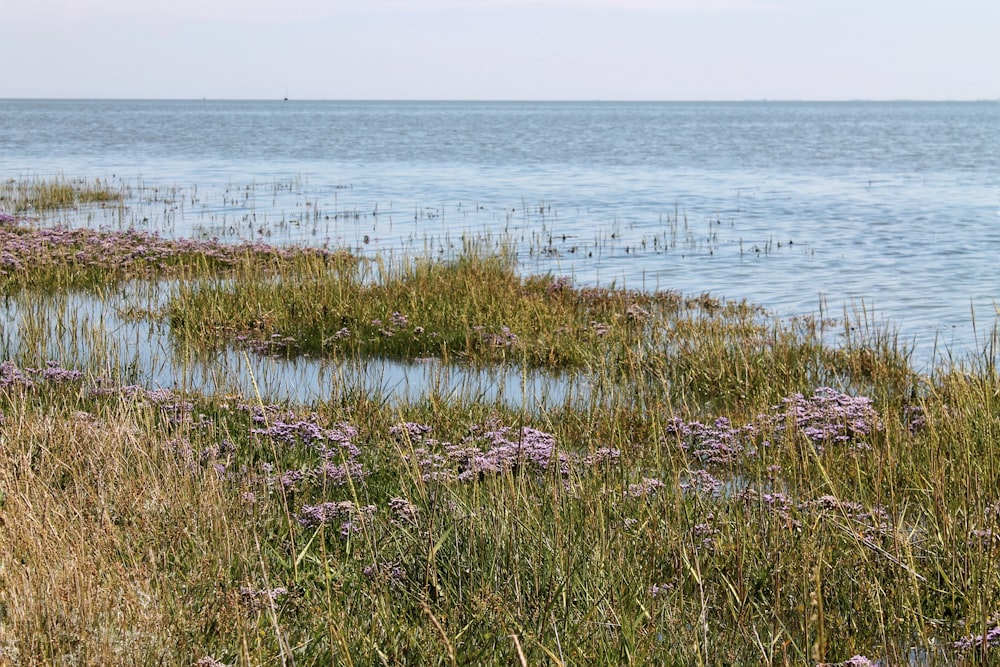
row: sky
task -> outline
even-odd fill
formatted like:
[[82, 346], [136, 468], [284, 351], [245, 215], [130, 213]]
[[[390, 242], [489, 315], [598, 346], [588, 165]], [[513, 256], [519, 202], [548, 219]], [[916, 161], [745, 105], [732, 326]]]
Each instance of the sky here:
[[833, 100], [870, 99], [967, 100], [1000, 98], [1000, 0], [0, 0], [0, 98], [304, 99], [585, 100]]

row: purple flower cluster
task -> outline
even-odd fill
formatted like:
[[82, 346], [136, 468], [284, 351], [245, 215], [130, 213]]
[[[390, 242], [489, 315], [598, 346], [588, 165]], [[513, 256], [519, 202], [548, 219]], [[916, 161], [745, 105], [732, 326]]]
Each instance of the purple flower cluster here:
[[189, 401], [183, 400], [179, 395], [168, 389], [160, 388], [148, 390], [139, 385], [129, 385], [122, 387], [112, 385], [99, 382], [90, 391], [96, 396], [103, 396], [118, 394], [128, 398], [137, 398], [148, 402], [158, 407], [161, 412], [168, 416], [169, 420], [174, 423], [179, 423], [185, 420], [194, 410], [194, 404]]
[[818, 663], [815, 667], [877, 667], [877, 663], [872, 661], [864, 655], [855, 655], [847, 660], [839, 663]]
[[258, 589], [248, 586], [244, 586], [239, 589], [240, 597], [242, 601], [249, 609], [254, 610], [271, 607], [282, 598], [287, 596], [290, 593], [286, 587], [278, 587], [271, 589]]
[[908, 429], [911, 434], [915, 434], [923, 430], [927, 426], [925, 410], [919, 405], [907, 405], [904, 410], [904, 420], [907, 425]]
[[687, 473], [686, 480], [680, 483], [680, 489], [687, 491], [692, 491], [706, 495], [718, 496], [723, 486], [723, 482], [719, 480], [704, 470], [696, 469]]
[[847, 519], [852, 522], [867, 535], [883, 534], [891, 532], [891, 522], [889, 514], [885, 508], [877, 505], [868, 510], [862, 504], [855, 501], [839, 499], [831, 495], [824, 495], [812, 501], [800, 504], [801, 509], [810, 509]]
[[635, 303], [633, 303], [626, 309], [626, 316], [627, 320], [635, 322], [642, 322], [650, 318], [651, 315], [649, 311]]
[[506, 472], [516, 473], [529, 470], [536, 472], [555, 470], [562, 476], [568, 476], [574, 467], [588, 467], [617, 462], [622, 454], [617, 449], [601, 448], [588, 455], [580, 455], [558, 448], [554, 435], [529, 427], [517, 429], [494, 422], [473, 428], [472, 433], [457, 444], [422, 439], [423, 432], [413, 427], [402, 427], [424, 445], [414, 450], [416, 464], [420, 467], [425, 480], [468, 481]]
[[6, 360], [0, 363], [0, 388], [5, 388], [14, 386], [18, 386], [28, 388], [34, 386], [34, 382], [12, 361]]
[[629, 496], [637, 498], [653, 495], [660, 489], [665, 488], [666, 484], [659, 479], [653, 478], [643, 478], [640, 482], [636, 483], [630, 484], [627, 492]]
[[249, 413], [251, 422], [257, 424], [266, 424], [273, 421], [287, 421], [299, 418], [296, 413], [276, 404], [265, 405], [240, 403], [236, 405], [236, 410]]
[[823, 451], [825, 445], [839, 444], [846, 445], [851, 449], [860, 450], [871, 448], [864, 438], [882, 428], [882, 423], [869, 398], [849, 396], [828, 387], [819, 387], [809, 399], [799, 394], [784, 398], [781, 405], [776, 407], [777, 413], [771, 419], [777, 432], [785, 431], [791, 423], [799, 433], [806, 436], [816, 447], [818, 451]]
[[996, 624], [985, 633], [977, 635], [971, 634], [958, 640], [953, 643], [953, 647], [958, 651], [963, 652], [974, 650], [984, 651], [1000, 645], [1000, 624]]
[[715, 525], [715, 517], [714, 513], [708, 513], [705, 518], [705, 521], [694, 525], [692, 528], [692, 537], [697, 552], [705, 551], [714, 552], [716, 546], [715, 542], [716, 538], [721, 532]]
[[[757, 454], [755, 443], [762, 433], [772, 432], [776, 438], [797, 433], [804, 435], [821, 453], [826, 445], [838, 444], [855, 451], [869, 449], [867, 437], [882, 428], [882, 422], [868, 397], [852, 397], [827, 387], [820, 387], [808, 398], [798, 393], [785, 398], [767, 414], [759, 415], [755, 422], [738, 426], [725, 417], [718, 417], [710, 425], [697, 421], [687, 422], [676, 416], [666, 421], [665, 432], [677, 438], [681, 447], [706, 464], [732, 465], [742, 457]], [[759, 444], [765, 448], [771, 444], [765, 439]]]
[[400, 565], [387, 561], [383, 561], [375, 564], [367, 566], [363, 568], [363, 575], [371, 579], [378, 579], [386, 581], [393, 585], [398, 585], [406, 579], [407, 575], [406, 569]]
[[263, 339], [251, 339], [246, 336], [237, 336], [235, 340], [241, 343], [245, 343], [250, 350], [259, 355], [266, 356], [278, 356], [289, 353], [294, 350], [298, 340], [294, 337], [290, 336], [286, 336], [280, 333], [273, 333], [270, 337]]
[[571, 288], [573, 283], [572, 277], [564, 275], [554, 278], [550, 284], [546, 288], [546, 292], [550, 295], [559, 294]]
[[617, 464], [621, 458], [621, 451], [615, 448], [606, 447], [602, 447], [595, 450], [583, 458], [584, 465], [588, 467], [595, 467], [610, 464]]
[[83, 377], [83, 372], [78, 370], [71, 370], [63, 368], [56, 361], [48, 361], [46, 367], [41, 372], [41, 377], [48, 382], [56, 383], [73, 382], [80, 381]]
[[194, 667], [228, 667], [227, 664], [211, 656], [205, 655], [194, 663]]
[[500, 426], [492, 430], [484, 432], [482, 436], [464, 446], [446, 448], [451, 459], [458, 463], [460, 471], [458, 477], [461, 481], [477, 478], [483, 474], [496, 474], [508, 471], [516, 471], [523, 467], [531, 467], [543, 471], [555, 466], [563, 476], [568, 475], [573, 457], [567, 452], [559, 451], [553, 435], [528, 427], [515, 430], [509, 427]]
[[885, 508], [877, 505], [869, 509], [855, 501], [839, 499], [831, 495], [825, 495], [813, 500], [795, 502], [784, 493], [761, 493], [754, 489], [748, 487], [738, 495], [746, 503], [760, 507], [783, 520], [789, 530], [800, 530], [803, 524], [796, 516], [801, 513], [812, 513], [842, 521], [846, 520], [853, 532], [869, 539], [886, 535], [892, 533], [892, 523], [889, 514]]
[[272, 421], [269, 427], [251, 429], [251, 433], [267, 437], [279, 445], [291, 447], [301, 444], [316, 449], [322, 453], [326, 452], [331, 445], [347, 447], [355, 457], [358, 452], [351, 442], [357, 435], [357, 430], [351, 425], [345, 422], [336, 424], [334, 428], [323, 428], [317, 423], [318, 415], [310, 415], [307, 419], [290, 422], [279, 420]]
[[517, 343], [518, 339], [517, 335], [512, 332], [510, 328], [506, 326], [502, 326], [499, 333], [487, 332], [484, 327], [478, 326], [473, 328], [480, 336], [480, 338], [490, 346], [496, 348], [505, 348], [512, 347]]
[[664, 597], [672, 591], [674, 590], [674, 584], [664, 583], [662, 584], [653, 584], [648, 590], [650, 595], [655, 598], [660, 597]]
[[316, 452], [320, 458], [319, 464], [307, 470], [289, 470], [277, 475], [270, 475], [269, 481], [286, 490], [294, 489], [301, 482], [310, 481], [321, 486], [342, 486], [353, 480], [361, 479], [368, 474], [357, 459], [362, 452], [353, 442], [358, 430], [346, 422], [337, 423], [334, 428], [324, 428], [317, 423], [318, 415], [312, 414], [308, 418], [288, 422], [276, 419], [268, 427], [251, 429], [251, 433], [270, 439], [276, 444], [285, 447], [304, 446]]
[[716, 419], [709, 426], [698, 421], [686, 422], [676, 416], [666, 422], [665, 432], [678, 438], [682, 449], [686, 450], [703, 462], [710, 464], [729, 465], [735, 463], [747, 450], [750, 442], [749, 438], [755, 431], [755, 427], [751, 425], [739, 427], [733, 426], [729, 419], [722, 417]]
[[969, 537], [967, 543], [974, 548], [991, 549], [1000, 545], [1000, 510], [1000, 503], [991, 503], [984, 509], [982, 521], [973, 524], [981, 527], [970, 527], [969, 532]]
[[394, 497], [389, 500], [389, 506], [390, 510], [393, 515], [393, 522], [415, 524], [419, 513], [419, 508], [404, 498], [400, 497]]
[[389, 435], [398, 441], [403, 442], [408, 440], [417, 441], [421, 440], [432, 431], [432, 427], [430, 426], [413, 422], [403, 422], [389, 428]]
[[[216, 240], [204, 241], [185, 239], [169, 240], [152, 234], [134, 230], [114, 231], [101, 231], [79, 228], [58, 227], [35, 229], [19, 225], [0, 228], [0, 248], [4, 249], [0, 257], [0, 276], [23, 272], [28, 267], [44, 267], [67, 266], [79, 268], [112, 269], [117, 272], [133, 271], [145, 275], [183, 264], [181, 260], [197, 254], [226, 267], [232, 265], [249, 255], [277, 259], [289, 259], [296, 256], [307, 255], [332, 258], [344, 254], [321, 248], [295, 247], [277, 247], [259, 243], [224, 244]], [[9, 217], [3, 223], [10, 224], [18, 221]]]
[[591, 321], [590, 324], [591, 331], [598, 337], [602, 337], [607, 334], [610, 330], [610, 326], [603, 322], [595, 321]]
[[5, 360], [0, 365], [0, 388], [16, 386], [26, 388], [34, 387], [38, 378], [49, 384], [60, 384], [81, 381], [84, 376], [83, 372], [76, 370], [65, 369], [56, 361], [48, 361], [44, 369], [26, 368], [21, 369], [12, 360]]
[[364, 525], [371, 521], [377, 509], [375, 505], [359, 507], [350, 501], [342, 501], [338, 502], [326, 502], [316, 505], [303, 505], [296, 517], [297, 521], [303, 526], [309, 528], [316, 528], [340, 521], [340, 535], [345, 538], [364, 529]]

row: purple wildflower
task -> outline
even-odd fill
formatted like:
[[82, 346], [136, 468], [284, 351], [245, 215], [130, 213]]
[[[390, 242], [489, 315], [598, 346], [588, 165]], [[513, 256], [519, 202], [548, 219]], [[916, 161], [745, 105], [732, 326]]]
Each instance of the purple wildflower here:
[[633, 302], [626, 310], [626, 316], [629, 321], [640, 322], [647, 320], [650, 316], [650, 312], [644, 308]]
[[995, 625], [985, 633], [979, 635], [971, 634], [958, 640], [953, 643], [953, 647], [960, 652], [966, 652], [972, 650], [978, 650], [985, 651], [1000, 644], [1000, 625]]
[[386, 561], [363, 567], [363, 575], [371, 579], [377, 579], [387, 581], [392, 585], [398, 585], [406, 579], [407, 575], [406, 569], [400, 565]]
[[404, 498], [400, 497], [394, 497], [389, 500], [389, 504], [390, 510], [394, 516], [393, 520], [402, 523], [415, 523], [420, 509]]
[[389, 428], [389, 435], [398, 441], [404, 441], [408, 438], [412, 440], [422, 440], [424, 436], [432, 431], [432, 427], [430, 426], [413, 422], [403, 422]]
[[843, 444], [854, 450], [871, 448], [864, 438], [883, 427], [869, 397], [852, 397], [828, 387], [819, 387], [809, 399], [798, 393], [782, 400], [782, 405], [776, 407], [771, 422], [779, 433], [785, 431], [789, 422], [811, 441], [821, 453], [826, 445]]
[[680, 483], [681, 490], [691, 490], [706, 495], [718, 495], [723, 485], [723, 483], [704, 470], [697, 469], [689, 472], [686, 481]]
[[228, 667], [227, 664], [211, 656], [206, 655], [195, 662], [193, 667]]
[[48, 361], [46, 367], [41, 374], [43, 379], [49, 382], [56, 384], [78, 381], [83, 378], [83, 372], [76, 370], [70, 370], [63, 368], [56, 361]]
[[664, 597], [674, 589], [674, 584], [664, 583], [662, 584], [654, 584], [647, 590], [652, 597]]
[[877, 663], [872, 661], [864, 655], [855, 655], [847, 660], [839, 663], [818, 663], [815, 667], [877, 667]]
[[655, 494], [658, 489], [665, 488], [666, 484], [659, 479], [653, 478], [644, 478], [638, 483], [630, 484], [628, 488], [628, 495], [637, 498]]
[[240, 597], [242, 601], [249, 609], [254, 610], [273, 607], [280, 599], [285, 597], [290, 593], [286, 587], [278, 587], [270, 589], [256, 589], [250, 586], [244, 586], [239, 589]]
[[697, 524], [692, 527], [692, 535], [695, 545], [696, 551], [700, 552], [704, 550], [711, 552], [715, 552], [715, 538], [722, 532], [714, 526], [715, 513], [710, 513], [706, 515], [704, 522]]
[[716, 418], [710, 426], [699, 421], [685, 422], [677, 417], [672, 417], [666, 424], [665, 432], [674, 435], [678, 438], [681, 448], [690, 451], [695, 457], [708, 464], [728, 465], [735, 463], [743, 454], [754, 452], [748, 447], [751, 431], [746, 427], [734, 427], [728, 418], [722, 417]]
[[353, 533], [363, 531], [363, 525], [373, 517], [376, 510], [374, 504], [359, 509], [352, 501], [341, 501], [339, 502], [325, 502], [318, 505], [306, 505], [301, 508], [296, 518], [301, 525], [308, 528], [316, 528], [340, 521], [340, 532], [342, 536], [346, 537]]
[[569, 276], [564, 275], [554, 278], [550, 284], [546, 288], [546, 292], [551, 295], [558, 294], [572, 287], [573, 279]]
[[0, 388], [4, 388], [14, 386], [18, 386], [26, 388], [30, 388], [34, 386], [34, 382], [15, 365], [13, 361], [5, 360], [0, 365]]

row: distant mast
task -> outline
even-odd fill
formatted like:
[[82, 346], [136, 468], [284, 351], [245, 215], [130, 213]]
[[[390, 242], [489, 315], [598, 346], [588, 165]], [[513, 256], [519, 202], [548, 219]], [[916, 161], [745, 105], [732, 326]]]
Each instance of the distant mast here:
[[283, 101], [288, 101], [288, 89], [286, 84], [286, 88], [284, 97]]

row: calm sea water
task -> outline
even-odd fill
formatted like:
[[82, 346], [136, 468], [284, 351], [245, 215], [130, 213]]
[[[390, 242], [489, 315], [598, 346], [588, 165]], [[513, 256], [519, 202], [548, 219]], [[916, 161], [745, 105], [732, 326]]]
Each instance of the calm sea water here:
[[98, 177], [146, 188], [125, 219], [91, 211], [64, 212], [43, 222], [99, 226], [146, 226], [163, 234], [350, 246], [360, 252], [454, 252], [463, 237], [491, 233], [515, 242], [525, 271], [572, 275], [578, 283], [669, 289], [751, 300], [781, 315], [863, 309], [898, 328], [902, 340], [917, 346], [916, 360], [926, 364], [935, 345], [963, 355], [973, 352], [995, 323], [1000, 291], [1000, 113], [999, 103], [517, 103], [114, 101], [0, 101], [0, 177]]

